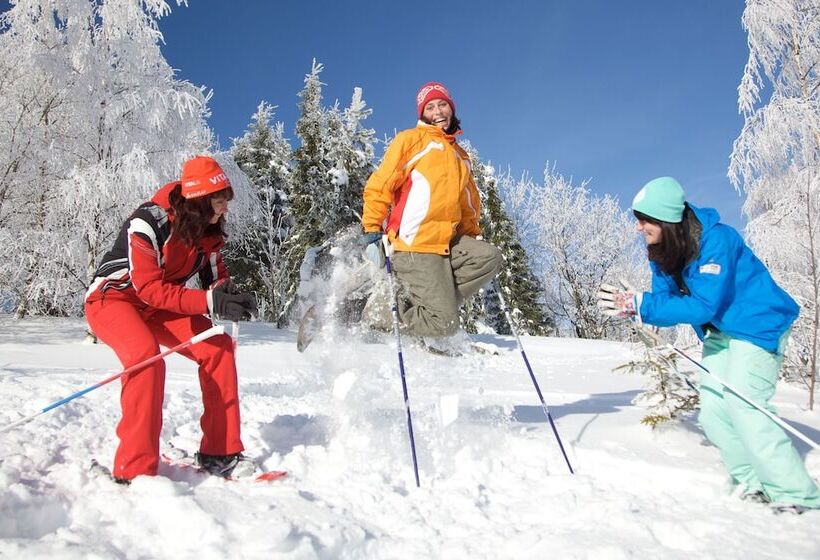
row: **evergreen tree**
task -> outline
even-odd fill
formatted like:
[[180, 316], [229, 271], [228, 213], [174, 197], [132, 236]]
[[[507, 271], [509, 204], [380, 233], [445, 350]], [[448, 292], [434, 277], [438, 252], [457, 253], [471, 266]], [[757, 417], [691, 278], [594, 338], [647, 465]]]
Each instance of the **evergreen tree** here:
[[319, 76], [324, 66], [314, 60], [311, 72], [305, 79], [305, 86], [299, 94], [301, 114], [296, 126], [296, 133], [301, 145], [295, 152], [296, 164], [292, 179], [289, 203], [292, 219], [290, 235], [285, 243], [287, 266], [287, 278], [284, 291], [283, 323], [293, 307], [300, 280], [300, 267], [308, 248], [319, 246], [347, 227], [360, 221], [359, 213], [364, 185], [373, 165], [373, 131], [363, 127], [361, 123], [370, 113], [361, 97], [361, 89], [355, 89], [350, 108], [342, 112], [337, 104], [326, 110], [322, 105], [322, 83]]
[[662, 423], [673, 420], [685, 413], [696, 410], [699, 405], [699, 394], [682, 379], [682, 375], [691, 374], [691, 372], [684, 373], [680, 369], [678, 353], [665, 346], [661, 346], [653, 337], [648, 335], [640, 329], [636, 329], [635, 334], [642, 344], [636, 351], [640, 356], [614, 369], [622, 371], [650, 376], [649, 384], [636, 400], [647, 405], [648, 413], [640, 422], [653, 428]]
[[375, 168], [374, 162], [375, 158], [375, 130], [363, 126], [363, 121], [369, 117], [372, 111], [367, 105], [362, 96], [362, 89], [356, 86], [353, 93], [350, 106], [344, 110], [345, 141], [341, 161], [347, 171], [348, 177], [347, 188], [341, 200], [343, 208], [350, 209], [352, 223], [357, 223], [361, 221], [360, 213], [362, 206], [364, 186]]
[[307, 249], [322, 243], [328, 224], [324, 210], [328, 205], [327, 173], [328, 169], [325, 158], [324, 129], [324, 113], [321, 105], [323, 84], [318, 77], [324, 67], [314, 59], [311, 72], [305, 78], [305, 86], [299, 94], [301, 115], [296, 124], [296, 134], [301, 144], [295, 151], [296, 165], [292, 180], [289, 202], [292, 218], [292, 225], [289, 236], [285, 243], [285, 253], [287, 272], [285, 291], [284, 316], [279, 325], [285, 324], [294, 302], [299, 282], [299, 269]]
[[284, 136], [284, 126], [280, 121], [271, 127], [274, 107], [263, 101], [258, 107], [244, 136], [234, 141], [232, 155], [238, 166], [248, 177], [255, 195], [255, 205], [249, 217], [248, 231], [243, 243], [232, 246], [225, 256], [234, 281], [243, 289], [255, 292], [258, 298], [260, 317], [268, 321], [278, 321], [282, 313], [284, 302], [282, 288], [284, 271], [282, 247], [290, 226], [287, 204], [287, 194], [290, 188], [292, 148]]
[[510, 334], [511, 330], [500, 304], [496, 290], [499, 285], [504, 291], [504, 297], [516, 330], [519, 334], [546, 335], [554, 329], [554, 323], [543, 307], [541, 288], [530, 268], [528, 258], [518, 238], [515, 227], [505, 210], [497, 186], [498, 181], [493, 166], [482, 162], [476, 149], [470, 143], [465, 143], [465, 149], [470, 156], [473, 177], [480, 194], [482, 207], [481, 227], [484, 239], [498, 248], [504, 257], [504, 263], [495, 282], [487, 286], [466, 305], [462, 322], [467, 330], [475, 330], [474, 319], [479, 319], [498, 334]]
[[362, 123], [372, 112], [362, 98], [362, 89], [357, 87], [354, 91], [350, 106], [344, 110], [340, 110], [338, 103], [325, 112], [326, 141], [330, 183], [333, 188], [333, 199], [337, 213], [337, 220], [344, 226], [360, 222], [364, 186], [373, 170], [375, 131], [364, 127]]

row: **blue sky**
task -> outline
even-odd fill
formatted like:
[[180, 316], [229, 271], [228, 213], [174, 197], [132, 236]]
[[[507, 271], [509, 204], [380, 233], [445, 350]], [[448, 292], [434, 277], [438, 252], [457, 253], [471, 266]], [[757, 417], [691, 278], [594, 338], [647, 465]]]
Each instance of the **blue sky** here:
[[547, 161], [554, 162], [558, 171], [578, 181], [589, 178], [592, 190], [616, 194], [626, 207], [639, 187], [654, 176], [671, 175], [679, 179], [696, 205], [718, 207], [726, 223], [741, 226], [740, 199], [726, 177], [729, 154], [743, 123], [736, 106], [737, 90], [747, 56], [746, 36], [741, 27], [743, 0], [623, 0], [456, 1], [432, 3], [374, 1], [191, 0], [188, 8], [174, 5], [172, 14], [159, 22], [166, 41], [163, 52], [180, 77], [213, 89], [211, 125], [224, 148], [242, 134], [261, 99], [278, 106], [276, 119], [282, 121], [293, 141], [299, 91], [314, 57], [324, 64], [325, 102], [348, 104], [354, 86], [360, 86], [373, 113], [368, 123], [381, 136], [415, 125], [415, 94], [419, 86], [429, 80], [443, 81], [454, 95], [465, 134], [485, 159], [519, 174], [525, 170], [539, 178]]

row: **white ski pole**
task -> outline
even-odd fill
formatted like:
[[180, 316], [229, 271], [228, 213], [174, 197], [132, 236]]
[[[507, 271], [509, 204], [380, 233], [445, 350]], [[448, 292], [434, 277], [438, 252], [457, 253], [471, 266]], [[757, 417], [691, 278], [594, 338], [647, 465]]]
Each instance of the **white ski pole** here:
[[235, 357], [238, 349], [239, 331], [239, 323], [236, 321], [232, 321], [232, 327], [231, 336], [233, 340], [234, 352]]
[[639, 326], [633, 321], [636, 327], [660, 345], [668, 348], [677, 353], [700, 369], [746, 403], [763, 413], [780, 426], [810, 446], [814, 449], [820, 449], [820, 445], [809, 438], [798, 430], [789, 425], [776, 415], [754, 402], [736, 389], [711, 372], [699, 362], [690, 357], [685, 353], [671, 344], [665, 341], [655, 332], [643, 326]]
[[213, 336], [224, 333], [224, 326], [214, 326], [209, 329], [174, 347], [153, 356], [80, 391], [74, 393], [45, 407], [36, 413], [18, 420], [4, 427], [0, 428], [0, 434], [27, 422], [42, 414], [69, 402], [94, 390], [120, 377], [140, 370], [148, 365], [160, 360], [169, 354], [174, 353]]

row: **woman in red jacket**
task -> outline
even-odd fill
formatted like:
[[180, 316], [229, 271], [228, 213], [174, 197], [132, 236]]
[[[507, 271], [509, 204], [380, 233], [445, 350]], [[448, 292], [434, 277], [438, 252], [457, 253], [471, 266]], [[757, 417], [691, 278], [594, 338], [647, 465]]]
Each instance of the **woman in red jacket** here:
[[[198, 156], [183, 164], [181, 180], [166, 184], [126, 220], [111, 250], [105, 254], [86, 295], [85, 311], [88, 323], [95, 335], [113, 349], [125, 369], [159, 353], [159, 346], [175, 346], [210, 328], [213, 324], [204, 314], [234, 321], [249, 319], [256, 309], [253, 295], [235, 293], [220, 252], [224, 244], [224, 217], [234, 193], [226, 176], [213, 158]], [[201, 465], [210, 471], [226, 476], [236, 472], [252, 470], [252, 464], [242, 456], [237, 380], [233, 341], [223, 333], [179, 352], [199, 364], [199, 379], [203, 397], [204, 411], [201, 420], [203, 435], [197, 456]], [[119, 482], [128, 482], [138, 475], [153, 475], [157, 473], [164, 392], [165, 364], [160, 361], [122, 378], [121, 398], [122, 417], [116, 430], [120, 441], [114, 460], [113, 477]], [[205, 289], [190, 287], [196, 276]]]

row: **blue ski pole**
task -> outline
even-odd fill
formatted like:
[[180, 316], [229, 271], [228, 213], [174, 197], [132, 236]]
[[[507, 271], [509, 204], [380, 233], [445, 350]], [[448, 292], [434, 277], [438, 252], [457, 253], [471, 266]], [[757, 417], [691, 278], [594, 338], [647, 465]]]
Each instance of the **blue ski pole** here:
[[407, 424], [413, 464], [416, 486], [420, 487], [416, 452], [412, 422], [407, 385], [406, 382], [400, 331], [399, 327], [398, 300], [394, 277], [392, 272], [391, 257], [393, 253], [393, 249], [388, 240], [388, 236], [384, 235], [382, 241], [385, 251], [385, 265], [390, 287], [392, 312], [393, 331], [396, 339], [398, 360], [403, 392], [404, 401], [406, 410]]
[[567, 465], [570, 473], [574, 474], [573, 470], [550, 412], [546, 404], [539, 386], [521, 342], [502, 293], [502, 288], [500, 283], [496, 282], [496, 289], [501, 306], [512, 333], [515, 337], [517, 345], [541, 403], [545, 415], [548, 420]]
[[223, 334], [225, 330], [223, 326], [214, 326], [209, 329], [176, 346], [147, 359], [82, 390], [76, 392], [62, 399], [50, 404], [36, 413], [18, 420], [0, 429], [0, 433], [5, 432], [15, 427], [25, 423], [35, 418], [40, 415], [80, 397], [124, 375], [138, 371], [150, 364], [160, 360], [169, 354], [177, 352], [194, 344], [218, 334]]

